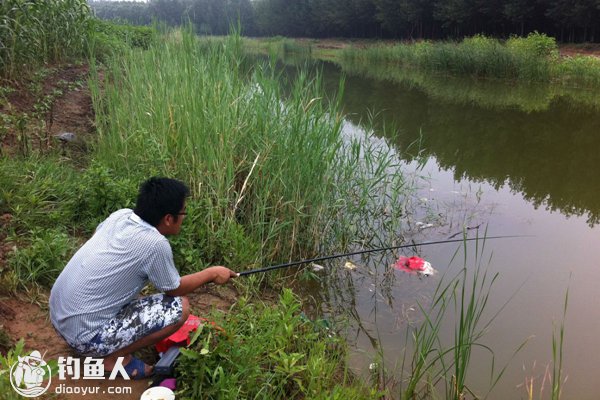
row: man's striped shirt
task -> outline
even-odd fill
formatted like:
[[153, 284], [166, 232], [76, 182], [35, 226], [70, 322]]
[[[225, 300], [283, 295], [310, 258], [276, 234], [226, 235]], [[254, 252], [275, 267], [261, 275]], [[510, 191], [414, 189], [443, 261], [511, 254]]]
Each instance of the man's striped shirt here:
[[113, 213], [97, 227], [95, 234], [75, 253], [58, 278], [52, 288], [49, 305], [51, 320], [54, 326], [70, 344], [82, 344], [92, 339], [98, 329], [115, 316], [127, 304], [136, 298], [149, 280], [158, 290], [169, 291], [179, 287], [180, 277], [173, 261], [172, 251], [168, 240], [154, 227], [144, 221], [129, 209], [123, 209]]

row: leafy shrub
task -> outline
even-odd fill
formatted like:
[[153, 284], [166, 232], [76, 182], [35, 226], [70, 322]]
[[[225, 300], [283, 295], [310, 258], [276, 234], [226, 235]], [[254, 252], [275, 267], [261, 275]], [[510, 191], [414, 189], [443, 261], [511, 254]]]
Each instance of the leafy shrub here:
[[91, 24], [91, 28], [95, 34], [101, 33], [109, 37], [113, 37], [127, 44], [132, 47], [146, 49], [157, 39], [157, 33], [152, 27], [131, 25], [130, 24], [109, 22], [104, 20], [94, 19]]
[[90, 32], [89, 53], [97, 59], [101, 61], [106, 61], [112, 54], [119, 54], [125, 51], [128, 47], [141, 48], [146, 49], [156, 40], [157, 36], [156, 30], [150, 27], [125, 24], [120, 24], [103, 20], [95, 19], [90, 22]]
[[173, 251], [176, 265], [181, 266], [183, 273], [195, 272], [207, 266], [217, 263], [222, 263], [234, 269], [246, 269], [256, 263], [260, 256], [261, 245], [252, 238], [238, 222], [229, 218], [224, 220], [218, 216], [214, 207], [206, 206], [204, 200], [188, 199], [186, 210], [187, 216], [180, 234], [170, 239], [173, 246]]
[[537, 57], [548, 58], [558, 58], [558, 49], [555, 38], [539, 33], [536, 31], [530, 33], [526, 38], [513, 36], [506, 43], [507, 48], [513, 51], [524, 53], [531, 54]]
[[75, 221], [81, 222], [89, 233], [103, 220], [113, 212], [122, 208], [133, 207], [138, 187], [140, 181], [136, 180], [132, 177], [119, 177], [110, 169], [98, 163], [93, 163], [82, 175], [75, 186], [69, 200], [71, 209], [70, 213]]
[[[22, 339], [15, 344], [14, 348], [10, 349], [6, 354], [0, 353], [0, 393], [2, 393], [2, 400], [21, 400], [25, 398], [20, 395], [12, 388], [10, 378], [10, 370], [13, 365], [18, 362], [18, 357], [29, 355], [29, 353], [25, 349], [25, 344]], [[58, 364], [56, 360], [47, 360], [47, 363], [53, 375], [57, 373], [58, 369]]]
[[5, 355], [0, 351], [0, 391], [3, 395], [2, 399], [9, 400], [21, 400], [22, 398], [12, 387], [10, 379], [10, 370], [13, 364], [17, 362], [19, 356], [25, 355], [24, 346], [24, 341], [22, 340], [16, 344], [15, 348], [9, 350]]

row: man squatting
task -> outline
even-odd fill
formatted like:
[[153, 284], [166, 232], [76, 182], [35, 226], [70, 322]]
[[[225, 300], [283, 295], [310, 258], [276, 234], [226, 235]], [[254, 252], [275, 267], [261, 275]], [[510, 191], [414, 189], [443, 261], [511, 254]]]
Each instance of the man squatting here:
[[[172, 334], [182, 326], [189, 316], [189, 302], [185, 295], [207, 283], [223, 284], [238, 274], [223, 266], [210, 267], [198, 272], [180, 277], [174, 264], [172, 252], [169, 242], [165, 236], [179, 234], [186, 212], [186, 200], [190, 191], [184, 183], [173, 179], [153, 177], [141, 185], [134, 210], [122, 209], [113, 213], [97, 227], [95, 233], [72, 257], [52, 287], [49, 304], [51, 321], [56, 330], [80, 356], [103, 357], [106, 372], [113, 369], [119, 357], [124, 357], [122, 364], [131, 378], [140, 379], [152, 374], [153, 367], [132, 356], [132, 352], [156, 343]], [[149, 281], [162, 293], [142, 297], [138, 295]]]

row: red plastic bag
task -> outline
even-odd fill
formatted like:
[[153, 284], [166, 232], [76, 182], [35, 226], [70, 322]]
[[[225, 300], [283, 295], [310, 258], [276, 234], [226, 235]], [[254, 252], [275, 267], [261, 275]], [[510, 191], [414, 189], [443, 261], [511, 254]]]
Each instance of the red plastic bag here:
[[402, 256], [395, 262], [395, 268], [407, 272], [412, 272], [421, 271], [424, 269], [425, 261], [421, 258], [415, 256], [411, 257]]
[[175, 345], [184, 346], [188, 345], [190, 342], [190, 337], [191, 333], [195, 331], [200, 326], [209, 321], [190, 314], [185, 323], [173, 334], [157, 343], [155, 346], [158, 352], [164, 352]]
[[429, 276], [434, 274], [435, 272], [430, 263], [419, 257], [414, 256], [412, 257], [401, 256], [394, 265], [394, 268], [407, 273], [414, 274]]

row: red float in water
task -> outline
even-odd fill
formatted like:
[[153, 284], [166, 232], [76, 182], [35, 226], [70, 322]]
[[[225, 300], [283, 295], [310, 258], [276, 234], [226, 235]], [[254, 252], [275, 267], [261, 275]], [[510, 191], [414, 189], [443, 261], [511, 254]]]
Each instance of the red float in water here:
[[419, 257], [415, 256], [410, 257], [402, 256], [401, 255], [394, 265], [394, 269], [395, 268], [401, 271], [413, 274], [425, 275], [427, 276], [432, 275], [435, 271], [432, 267], [430, 263]]

